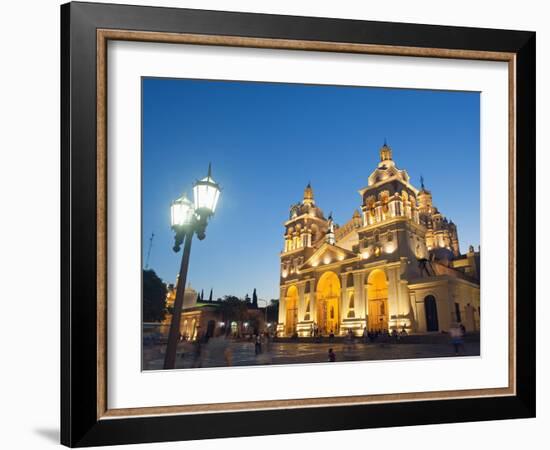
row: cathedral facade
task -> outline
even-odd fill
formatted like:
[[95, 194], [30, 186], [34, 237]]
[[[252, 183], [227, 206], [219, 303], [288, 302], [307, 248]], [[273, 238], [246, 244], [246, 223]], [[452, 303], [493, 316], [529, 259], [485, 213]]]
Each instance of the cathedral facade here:
[[368, 179], [367, 186], [359, 190], [361, 200], [360, 207], [344, 225], [338, 226], [330, 215], [326, 217], [315, 201], [310, 183], [305, 189], [302, 201], [290, 207], [289, 219], [285, 222], [284, 248], [281, 254], [280, 299], [277, 332], [279, 336], [343, 335], [351, 331], [358, 336], [365, 331], [406, 331], [410, 333], [443, 332], [459, 322], [469, 331], [479, 330], [480, 310], [480, 254], [471, 246], [466, 254], [460, 253], [457, 227], [434, 206], [431, 192], [425, 188], [422, 178], [420, 190], [413, 186], [406, 171], [398, 168], [393, 160], [391, 148], [385, 143], [380, 150], [380, 162]]

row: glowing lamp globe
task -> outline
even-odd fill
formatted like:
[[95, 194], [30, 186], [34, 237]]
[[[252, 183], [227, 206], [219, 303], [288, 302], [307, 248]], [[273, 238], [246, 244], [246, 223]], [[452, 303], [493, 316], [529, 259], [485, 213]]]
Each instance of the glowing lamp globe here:
[[213, 179], [211, 175], [211, 167], [209, 164], [208, 176], [196, 182], [193, 188], [195, 210], [204, 214], [209, 215], [214, 214], [220, 194], [220, 187]]
[[184, 226], [191, 224], [192, 220], [193, 220], [194, 210], [193, 202], [190, 201], [184, 193], [183, 195], [172, 203], [171, 208], [171, 224], [172, 228]]

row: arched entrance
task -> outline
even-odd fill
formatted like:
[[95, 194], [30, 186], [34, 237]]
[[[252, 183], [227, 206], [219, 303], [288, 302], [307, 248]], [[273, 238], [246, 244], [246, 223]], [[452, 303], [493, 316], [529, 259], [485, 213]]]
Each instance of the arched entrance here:
[[317, 287], [317, 324], [322, 334], [328, 334], [332, 331], [336, 335], [339, 333], [340, 319], [339, 305], [341, 289], [339, 278], [334, 272], [329, 271], [324, 273], [319, 280]]
[[293, 285], [288, 288], [285, 300], [285, 309], [286, 313], [285, 320], [285, 335], [289, 336], [293, 335], [296, 331], [297, 318], [298, 314], [298, 291], [296, 286]]
[[367, 281], [368, 318], [368, 327], [369, 331], [379, 331], [388, 330], [388, 284], [385, 273], [379, 269], [374, 269], [369, 275]]
[[424, 298], [424, 304], [426, 320], [426, 329], [428, 332], [433, 331], [439, 331], [438, 322], [437, 309], [436, 300], [433, 295], [429, 295]]

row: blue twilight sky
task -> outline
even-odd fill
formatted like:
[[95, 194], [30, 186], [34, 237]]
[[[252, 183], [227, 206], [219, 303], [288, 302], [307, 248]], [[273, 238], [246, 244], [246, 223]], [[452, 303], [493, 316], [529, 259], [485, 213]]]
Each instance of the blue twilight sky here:
[[413, 185], [420, 187], [419, 177], [423, 174], [426, 188], [432, 191], [434, 204], [457, 225], [462, 253], [471, 245], [479, 245], [480, 223], [479, 93], [245, 82], [143, 78], [143, 147], [142, 174], [143, 207], [142, 238], [144, 265], [151, 233], [155, 235], [148, 265], [166, 282], [174, 282], [182, 255], [172, 252], [173, 236], [169, 221], [169, 203], [186, 191], [191, 197], [193, 181], [206, 175], [208, 163], [212, 162], [213, 177], [223, 188], [217, 211], [208, 226], [205, 241], [193, 240], [188, 278], [194, 288], [208, 295], [212, 287], [216, 298], [229, 294], [243, 296], [257, 288], [258, 296], [264, 299], [279, 298], [279, 254], [283, 245], [284, 221], [288, 219], [290, 205], [302, 199], [304, 187], [311, 181], [317, 205], [327, 214], [331, 211], [336, 222], [343, 225], [360, 205], [359, 189], [367, 185], [367, 179], [379, 161], [378, 151], [386, 138], [398, 167], [408, 171]]

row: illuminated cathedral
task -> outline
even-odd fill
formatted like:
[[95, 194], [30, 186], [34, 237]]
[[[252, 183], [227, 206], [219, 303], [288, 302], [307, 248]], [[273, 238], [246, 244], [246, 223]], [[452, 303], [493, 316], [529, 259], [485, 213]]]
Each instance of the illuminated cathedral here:
[[467, 253], [461, 255], [457, 227], [434, 206], [431, 192], [425, 188], [423, 178], [420, 189], [414, 187], [406, 170], [399, 169], [393, 160], [391, 148], [385, 143], [380, 150], [380, 162], [368, 178], [367, 186], [360, 189], [360, 206], [345, 224], [338, 226], [330, 214], [327, 218], [315, 201], [312, 186], [308, 183], [301, 202], [291, 206], [288, 220], [284, 224], [284, 248], [281, 254], [280, 300], [277, 330], [279, 336], [344, 335], [351, 330], [356, 336], [366, 331], [404, 331], [411, 333], [442, 332], [457, 324], [462, 324], [468, 332], [479, 330], [480, 310], [480, 253], [470, 246]]

